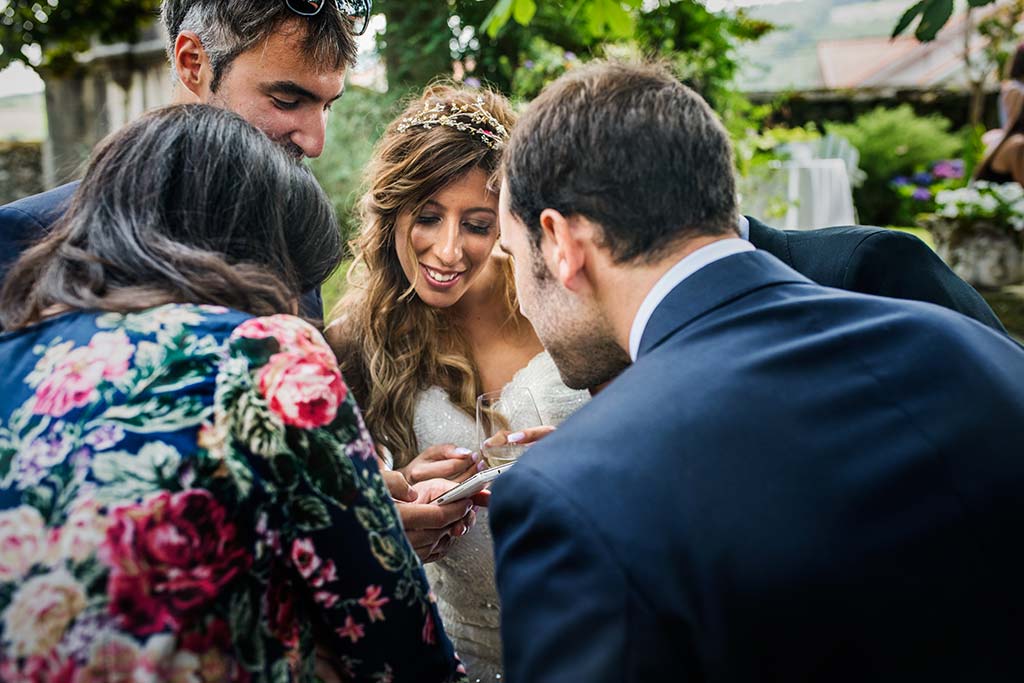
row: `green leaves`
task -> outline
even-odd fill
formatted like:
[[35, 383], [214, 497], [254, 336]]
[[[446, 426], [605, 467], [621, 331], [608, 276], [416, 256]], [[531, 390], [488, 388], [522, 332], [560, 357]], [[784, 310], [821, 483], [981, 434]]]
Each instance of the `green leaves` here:
[[[920, 0], [906, 11], [901, 17], [893, 31], [892, 35], [893, 39], [906, 31], [915, 20], [920, 18], [920, 22], [915, 31], [915, 37], [922, 42], [927, 42], [933, 40], [941, 28], [947, 23], [953, 12], [953, 0]], [[995, 0], [968, 0], [969, 7], [981, 7], [989, 4]]]
[[74, 66], [73, 54], [89, 49], [91, 41], [95, 36], [104, 42], [137, 41], [141, 30], [153, 22], [159, 12], [160, 0], [52, 0], [48, 2], [6, 2], [0, 17], [0, 68], [4, 68], [16, 60], [35, 67], [25, 53], [25, 48], [37, 45], [42, 49], [41, 66], [60, 72], [71, 70]]
[[524, 26], [528, 24], [533, 20], [538, 8], [535, 0], [499, 0], [481, 23], [481, 27], [491, 39], [495, 39], [511, 18], [518, 24]]
[[92, 473], [96, 480], [104, 485], [97, 489], [96, 496], [106, 502], [117, 502], [135, 499], [165, 488], [177, 488], [173, 483], [177, 475], [181, 462], [181, 455], [174, 447], [162, 442], [151, 442], [146, 444], [136, 453], [120, 451], [105, 451], [96, 454], [92, 463]]
[[326, 505], [315, 496], [300, 496], [291, 503], [291, 514], [298, 528], [305, 532], [313, 532], [330, 527], [331, 519]]
[[589, 31], [594, 37], [604, 37], [612, 39], [620, 39], [629, 37], [633, 33], [635, 26], [635, 20], [622, 3], [616, 0], [589, 0], [583, 7], [583, 15], [586, 20]]

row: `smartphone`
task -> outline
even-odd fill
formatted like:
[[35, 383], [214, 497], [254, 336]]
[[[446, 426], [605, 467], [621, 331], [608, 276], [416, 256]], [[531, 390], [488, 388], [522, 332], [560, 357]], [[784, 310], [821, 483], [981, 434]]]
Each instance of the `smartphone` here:
[[515, 463], [508, 463], [487, 469], [475, 475], [459, 485], [434, 499], [431, 503], [443, 504], [465, 499], [483, 490], [487, 484], [495, 480], [498, 476], [511, 467]]

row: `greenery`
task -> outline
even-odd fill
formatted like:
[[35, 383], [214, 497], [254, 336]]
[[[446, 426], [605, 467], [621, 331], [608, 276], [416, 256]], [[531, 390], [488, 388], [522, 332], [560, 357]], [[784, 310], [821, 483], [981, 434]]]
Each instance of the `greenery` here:
[[400, 112], [405, 91], [391, 91], [383, 94], [356, 87], [350, 87], [340, 102], [336, 104], [329, 119], [323, 156], [310, 161], [311, 168], [335, 207], [344, 239], [349, 240], [358, 229], [358, 220], [354, 212], [355, 204], [361, 193], [363, 179], [362, 174], [371, 155], [373, 147], [387, 125]]
[[[103, 42], [136, 41], [142, 29], [152, 23], [159, 11], [160, 0], [47, 0], [47, 2], [7, 2], [0, 14], [0, 69], [6, 68], [12, 61], [20, 61], [31, 67], [59, 74], [75, 68], [74, 54], [88, 49], [94, 38]], [[37, 46], [40, 53], [38, 61], [30, 58]]]
[[560, 75], [568, 62], [604, 55], [609, 47], [630, 47], [638, 53], [666, 58], [673, 63], [681, 77], [715, 104], [721, 104], [732, 96], [728, 85], [738, 69], [737, 44], [757, 39], [773, 28], [770, 24], [750, 18], [743, 12], [712, 12], [695, 0], [573, 0], [569, 2], [537, 2], [533, 0], [449, 0], [440, 12], [438, 3], [426, 0], [379, 0], [374, 6], [387, 16], [387, 31], [377, 39], [388, 69], [389, 85], [421, 86], [458, 61], [470, 77], [512, 95], [529, 98], [535, 95], [546, 83]]
[[[893, 30], [892, 37], [896, 37], [908, 29], [915, 21], [919, 20], [914, 33], [918, 40], [925, 42], [933, 40], [940, 29], [947, 23], [951, 16], [954, 8], [954, 0], [919, 0], [904, 13]], [[994, 2], [994, 0], [967, 0], [969, 7], [974, 8], [984, 6]]]
[[826, 131], [845, 137], [860, 153], [859, 167], [868, 175], [863, 184], [853, 191], [861, 223], [879, 225], [912, 222], [913, 216], [901, 215], [901, 198], [889, 183], [896, 176], [908, 176], [938, 160], [956, 157], [963, 148], [963, 140], [956, 134], [950, 132], [951, 122], [939, 115], [917, 116], [909, 104], [890, 109], [880, 107], [860, 116], [850, 124], [826, 123]]
[[967, 187], [951, 190], [940, 191], [935, 198], [935, 214], [943, 218], [968, 222], [981, 220], [1009, 231], [1013, 231], [1018, 237], [1024, 234], [1024, 188], [1018, 182], [996, 183], [977, 181]]

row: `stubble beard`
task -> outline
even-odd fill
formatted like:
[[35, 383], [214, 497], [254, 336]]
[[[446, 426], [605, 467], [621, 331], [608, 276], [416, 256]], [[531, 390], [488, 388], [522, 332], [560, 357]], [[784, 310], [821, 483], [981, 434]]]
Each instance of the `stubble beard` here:
[[599, 310], [589, 306], [585, 311], [580, 309], [581, 304], [567, 300], [568, 295], [557, 290], [557, 285], [550, 279], [537, 291], [545, 302], [543, 318], [534, 325], [540, 339], [557, 366], [563, 383], [570, 388], [578, 390], [592, 389], [617, 377], [630, 363], [630, 358], [624, 349], [616, 342], [610, 326]]

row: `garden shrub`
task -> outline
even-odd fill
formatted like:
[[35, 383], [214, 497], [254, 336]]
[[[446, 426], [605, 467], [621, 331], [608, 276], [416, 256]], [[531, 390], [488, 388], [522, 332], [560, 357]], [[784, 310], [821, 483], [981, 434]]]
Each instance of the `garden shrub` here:
[[389, 122], [400, 113], [405, 91], [381, 93], [357, 87], [349, 87], [342, 99], [335, 103], [328, 121], [324, 153], [310, 162], [312, 170], [334, 205], [345, 242], [358, 232], [359, 224], [353, 210], [362, 190], [363, 173], [375, 144]]
[[935, 161], [952, 158], [959, 154], [963, 145], [961, 136], [950, 132], [951, 122], [940, 115], [918, 116], [908, 104], [893, 108], [880, 107], [860, 116], [852, 124], [826, 123], [827, 131], [844, 137], [860, 151], [859, 167], [867, 174], [865, 182], [853, 192], [861, 223], [879, 225], [911, 225], [914, 217], [903, 215], [901, 199], [890, 184], [894, 177], [912, 175], [916, 170], [930, 166]]

